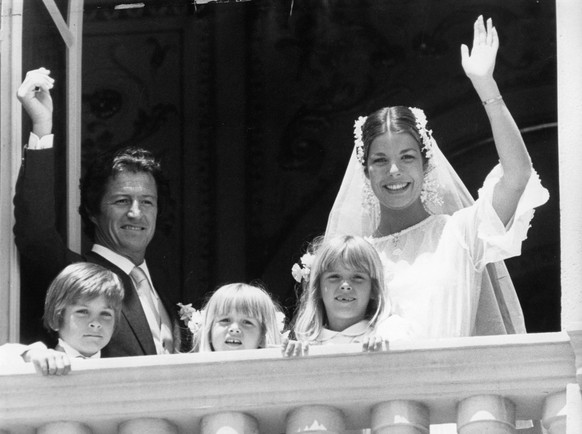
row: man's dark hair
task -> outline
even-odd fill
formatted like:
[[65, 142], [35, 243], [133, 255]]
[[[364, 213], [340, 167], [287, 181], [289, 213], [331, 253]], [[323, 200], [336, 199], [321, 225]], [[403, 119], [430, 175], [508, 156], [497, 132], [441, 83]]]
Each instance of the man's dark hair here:
[[105, 192], [109, 179], [122, 172], [142, 173], [148, 173], [153, 176], [157, 186], [158, 202], [158, 217], [162, 215], [169, 199], [169, 184], [162, 172], [160, 163], [151, 152], [145, 149], [131, 146], [118, 149], [114, 149], [98, 155], [88, 168], [80, 183], [81, 197], [79, 212], [82, 218], [84, 231], [89, 238], [94, 241], [95, 225], [91, 220], [91, 216], [97, 216], [100, 212], [100, 204]]

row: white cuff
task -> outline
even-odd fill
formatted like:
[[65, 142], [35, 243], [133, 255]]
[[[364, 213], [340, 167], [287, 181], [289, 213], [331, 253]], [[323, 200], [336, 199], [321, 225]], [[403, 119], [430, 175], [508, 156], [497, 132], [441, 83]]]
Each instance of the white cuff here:
[[46, 350], [48, 349], [46, 345], [42, 342], [41, 341], [37, 341], [37, 342], [31, 344], [27, 346], [20, 352], [20, 356], [24, 358], [25, 354], [29, 351], [34, 350]]
[[49, 149], [53, 147], [53, 142], [54, 134], [49, 134], [44, 136], [40, 138], [35, 134], [31, 131], [30, 135], [27, 148], [31, 150]]

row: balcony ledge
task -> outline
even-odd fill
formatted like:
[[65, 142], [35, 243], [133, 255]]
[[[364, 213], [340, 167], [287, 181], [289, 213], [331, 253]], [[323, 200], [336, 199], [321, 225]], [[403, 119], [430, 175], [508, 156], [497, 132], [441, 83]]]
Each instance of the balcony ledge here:
[[279, 349], [88, 360], [73, 360], [71, 374], [61, 377], [43, 377], [36, 374], [30, 364], [9, 367], [0, 371], [0, 429], [7, 429], [16, 434], [34, 432], [35, 428], [47, 422], [67, 420], [85, 422], [97, 434], [116, 432], [117, 425], [126, 420], [145, 417], [158, 417], [170, 419], [183, 432], [192, 432], [204, 415], [224, 411], [242, 411], [259, 419], [262, 433], [284, 433], [286, 414], [294, 408], [307, 405], [324, 404], [335, 406], [345, 413], [351, 430], [368, 427], [371, 407], [380, 402], [395, 400], [413, 400], [422, 402], [429, 408], [431, 423], [455, 422], [457, 402], [467, 397], [484, 394], [502, 395], [516, 403], [518, 419], [540, 419], [545, 398], [554, 393], [565, 392], [567, 384], [576, 383], [575, 353], [567, 332], [538, 334], [463, 338], [393, 343], [389, 352], [361, 353], [359, 344], [312, 347], [308, 358], [282, 359]]

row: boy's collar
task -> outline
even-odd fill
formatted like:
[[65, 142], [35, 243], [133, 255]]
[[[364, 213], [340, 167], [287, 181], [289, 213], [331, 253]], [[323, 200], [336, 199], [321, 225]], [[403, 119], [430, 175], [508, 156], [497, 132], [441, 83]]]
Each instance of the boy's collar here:
[[90, 356], [85, 356], [78, 351], [72, 347], [66, 342], [59, 337], [57, 346], [54, 348], [58, 351], [64, 352], [66, 354], [71, 358], [95, 359], [100, 358], [100, 351]]

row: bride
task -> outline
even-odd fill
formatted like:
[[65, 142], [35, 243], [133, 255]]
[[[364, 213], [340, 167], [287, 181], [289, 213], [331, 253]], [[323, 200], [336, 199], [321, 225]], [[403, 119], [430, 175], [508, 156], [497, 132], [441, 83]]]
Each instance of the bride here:
[[392, 312], [413, 323], [417, 338], [453, 337], [490, 334], [525, 333], [525, 325], [518, 299], [502, 260], [521, 254], [521, 242], [525, 240], [534, 209], [548, 200], [549, 194], [541, 185], [519, 131], [500, 93], [493, 74], [499, 42], [497, 32], [490, 19], [485, 22], [481, 16], [475, 21], [472, 51], [465, 45], [461, 46], [462, 66], [480, 98], [489, 119], [500, 163], [487, 176], [475, 202], [436, 144], [422, 109], [401, 106], [385, 107], [355, 122], [355, 146], [341, 187], [329, 217], [325, 237], [346, 234], [367, 236], [384, 258], [387, 281], [386, 290], [392, 305]]

